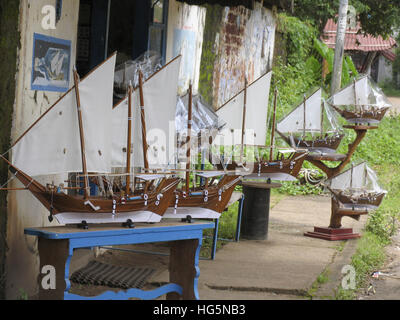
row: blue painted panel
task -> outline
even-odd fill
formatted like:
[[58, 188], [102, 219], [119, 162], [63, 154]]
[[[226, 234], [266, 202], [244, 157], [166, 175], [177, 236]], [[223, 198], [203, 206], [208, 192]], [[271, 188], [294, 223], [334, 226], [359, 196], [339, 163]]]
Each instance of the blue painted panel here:
[[200, 239], [202, 238], [202, 230], [189, 230], [191, 231], [169, 232], [152, 233], [129, 235], [121, 235], [119, 236], [115, 235], [106, 237], [86, 238], [78, 238], [70, 239], [70, 243], [71, 247], [76, 248], [112, 245], [136, 244], [156, 242], [162, 242], [179, 240]]

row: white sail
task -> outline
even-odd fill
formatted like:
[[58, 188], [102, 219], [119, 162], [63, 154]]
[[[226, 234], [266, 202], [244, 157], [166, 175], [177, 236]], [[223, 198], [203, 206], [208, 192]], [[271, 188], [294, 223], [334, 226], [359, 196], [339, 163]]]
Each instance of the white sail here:
[[362, 106], [369, 106], [378, 108], [391, 107], [391, 104], [381, 90], [381, 89], [374, 84], [368, 76], [363, 76], [363, 77], [350, 84], [329, 98], [328, 101], [331, 105], [338, 106], [347, 106], [351, 105]]
[[[265, 145], [266, 141], [268, 104], [271, 78], [272, 72], [268, 72], [256, 80], [247, 87], [246, 98], [246, 106], [245, 131], [244, 144], [248, 144]], [[216, 114], [227, 123], [215, 140], [215, 144], [220, 145], [233, 145], [241, 143], [242, 118], [244, 103], [244, 89], [216, 111]]]
[[[163, 167], [169, 163], [173, 154], [175, 129], [175, 115], [177, 96], [178, 77], [180, 68], [181, 56], [179, 56], [173, 60], [146, 80], [143, 85], [144, 106], [145, 114], [146, 133], [148, 148], [148, 159], [150, 168], [158, 168]], [[112, 156], [112, 165], [115, 167], [126, 167], [126, 161], [127, 138], [128, 114], [128, 98], [126, 97], [121, 103], [114, 107], [112, 114], [113, 141]], [[144, 167], [144, 160], [142, 140], [142, 130], [139, 93], [139, 88], [135, 88], [132, 94], [132, 130], [133, 156], [132, 166], [139, 167]]]
[[[283, 133], [292, 133], [301, 132], [305, 129], [306, 132], [320, 132], [321, 128], [322, 100], [322, 91], [323, 90], [319, 89], [308, 98], [298, 106], [282, 120], [277, 124], [277, 130]], [[305, 126], [303, 125], [305, 120]]]
[[[36, 123], [31, 128], [27, 130], [12, 148], [12, 159], [15, 166], [31, 176], [55, 174], [70, 172], [82, 172], [82, 164], [77, 107], [75, 93], [75, 87], [73, 87], [42, 115]], [[113, 87], [113, 80], [116, 54], [107, 60], [78, 83], [81, 105], [87, 169], [90, 172], [111, 172], [111, 126], [109, 122], [111, 118]]]
[[331, 189], [341, 190], [356, 189], [362, 188], [365, 184], [365, 178], [366, 164], [367, 163], [363, 162], [359, 164], [354, 166], [340, 174], [334, 177], [329, 180], [329, 184]]

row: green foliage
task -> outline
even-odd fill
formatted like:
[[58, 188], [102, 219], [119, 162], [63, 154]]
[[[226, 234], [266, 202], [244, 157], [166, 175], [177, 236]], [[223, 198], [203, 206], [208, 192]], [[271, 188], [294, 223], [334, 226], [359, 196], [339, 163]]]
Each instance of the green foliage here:
[[[379, 87], [382, 89], [386, 96], [393, 97], [400, 97], [400, 82], [398, 85], [396, 80], [397, 74], [400, 74], [400, 49], [396, 58], [396, 61], [398, 58], [399, 62], [399, 70], [393, 78], [394, 79], [390, 81], [386, 81], [382, 83], [379, 83]], [[391, 66], [394, 66], [394, 62], [393, 65]]]
[[358, 241], [356, 254], [352, 258], [352, 265], [354, 266], [356, 273], [356, 283], [359, 285], [363, 284], [365, 280], [370, 273], [374, 271], [381, 266], [385, 259], [385, 255], [383, 251], [384, 244], [378, 236], [370, 232], [363, 233], [363, 237]]
[[[334, 60], [334, 49], [330, 48], [324, 43], [318, 40], [319, 39], [314, 39], [314, 47], [321, 57], [327, 61], [328, 69], [328, 73], [327, 73], [324, 85], [325, 85], [325, 89], [328, 93], [330, 90], [331, 74], [333, 70]], [[341, 86], [343, 87], [349, 84], [352, 80], [352, 79], [358, 75], [358, 73], [354, 64], [351, 57], [347, 55], [343, 56], [342, 69], [342, 73]], [[310, 59], [314, 57], [310, 57]]]
[[298, 181], [290, 182], [284, 181], [281, 183], [283, 187], [279, 188], [279, 192], [282, 193], [295, 196], [296, 195], [312, 195], [310, 194], [318, 195], [323, 193], [323, 188], [319, 186], [315, 186], [308, 183], [301, 182], [300, 180], [296, 180]]
[[[364, 160], [373, 165], [377, 165], [400, 164], [400, 141], [397, 133], [400, 132], [400, 117], [385, 117], [380, 123], [378, 129], [368, 131], [365, 137], [357, 148], [352, 158], [353, 162]], [[353, 130], [346, 130], [347, 134], [338, 150], [339, 153], [346, 153], [347, 151], [345, 147], [355, 139], [355, 134]]]
[[398, 205], [400, 202], [400, 173], [395, 165], [388, 164], [381, 166], [375, 168], [380, 179], [380, 182], [388, 192], [385, 197], [380, 207], [375, 211], [370, 214], [367, 222], [366, 229], [368, 231], [379, 237], [382, 243], [386, 244], [390, 242], [390, 238], [395, 232], [400, 215]]
[[[383, 1], [371, 0], [349, 0], [349, 5], [352, 5], [355, 9], [363, 30], [363, 32], [376, 36], [378, 35], [387, 36], [392, 34], [392, 28], [400, 26], [400, 8], [398, 0], [387, 0]], [[328, 1], [324, 0], [302, 0], [300, 1], [295, 1], [294, 11], [294, 15], [301, 19], [306, 19], [321, 32], [326, 24], [327, 20], [334, 17], [338, 14], [339, 4], [339, 0]]]
[[[314, 48], [313, 39], [317, 37], [317, 30], [308, 23], [304, 22], [297, 18], [288, 16], [285, 14], [278, 14], [277, 28], [283, 35], [283, 41], [286, 45], [286, 60], [282, 57], [277, 56], [273, 68], [273, 75], [271, 88], [277, 88], [278, 92], [277, 107], [277, 120], [290, 111], [295, 103], [307, 92], [321, 83], [321, 65], [317, 63], [318, 61], [316, 57], [310, 58], [313, 54]], [[270, 91], [270, 104], [272, 107], [274, 90]]]

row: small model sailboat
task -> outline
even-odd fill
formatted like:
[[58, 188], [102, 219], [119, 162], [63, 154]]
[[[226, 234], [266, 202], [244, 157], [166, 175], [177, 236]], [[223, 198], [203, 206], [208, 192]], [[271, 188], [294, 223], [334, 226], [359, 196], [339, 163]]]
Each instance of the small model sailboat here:
[[330, 153], [335, 152], [344, 136], [335, 117], [333, 110], [329, 106], [322, 97], [322, 89], [320, 88], [312, 94], [293, 110], [277, 124], [277, 132], [290, 146], [297, 148], [306, 148], [309, 152]]
[[[175, 199], [171, 202], [171, 206], [167, 211], [163, 217], [166, 218], [181, 218], [185, 219], [189, 216], [192, 218], [218, 218], [227, 205], [231, 197], [235, 187], [240, 180], [240, 176], [232, 175], [228, 175], [223, 171], [193, 171], [194, 177], [192, 182], [194, 186], [190, 187], [191, 157], [191, 145], [193, 118], [192, 120], [193, 108], [192, 86], [190, 83], [188, 92], [187, 131], [186, 143], [184, 145], [186, 148], [186, 158], [185, 183], [183, 187], [177, 189]], [[196, 177], [200, 177], [202, 181], [201, 185], [196, 186]], [[214, 119], [213, 123], [217, 123], [216, 119]], [[199, 151], [197, 148], [196, 153]], [[197, 115], [199, 114], [197, 109]]]
[[[157, 187], [152, 190], [137, 190], [131, 193], [128, 188], [124, 192], [114, 193], [112, 189], [101, 195], [92, 195], [90, 191], [89, 180], [95, 178], [102, 182], [105, 177], [113, 176], [112, 167], [112, 147], [113, 127], [111, 122], [112, 114], [113, 79], [116, 55], [114, 54], [79, 82], [77, 71], [74, 71], [74, 86], [67, 92], [21, 135], [12, 148], [12, 163], [1, 156], [9, 165], [11, 173], [50, 211], [49, 221], [54, 217], [62, 224], [82, 223], [83, 227], [89, 223], [99, 223], [128, 222], [128, 227], [134, 222], [158, 222], [166, 209], [177, 183], [163, 177]], [[65, 187], [61, 183], [58, 187], [52, 183], [44, 186], [31, 176], [75, 173], [80, 175], [83, 186]], [[71, 195], [64, 191], [83, 190], [83, 194]], [[128, 123], [127, 112], [121, 123]], [[127, 134], [123, 139], [127, 142]], [[148, 177], [140, 177], [146, 181]]]
[[[221, 163], [217, 163], [216, 166], [219, 170], [239, 170], [249, 178], [268, 178], [274, 180], [295, 180], [305, 158], [307, 151], [303, 150], [276, 148], [274, 140], [276, 107], [276, 95], [274, 101], [273, 122], [271, 136], [271, 146], [266, 146], [267, 119], [268, 107], [269, 91], [272, 72], [267, 72], [248, 86], [246, 81], [244, 89], [218, 109], [216, 114], [228, 123], [216, 138], [215, 145], [235, 145], [235, 132], [241, 131], [241, 139], [239, 159], [222, 159]], [[254, 153], [255, 160], [251, 161], [244, 161], [244, 149], [245, 145], [257, 149], [269, 149], [269, 157], [265, 155], [260, 156], [258, 152]], [[273, 154], [275, 149], [278, 151], [275, 158]]]
[[338, 113], [350, 123], [359, 124], [367, 123], [368, 124], [376, 124], [380, 122], [388, 109], [392, 106], [380, 88], [371, 80], [369, 76], [366, 75], [358, 79], [330, 97], [327, 101]]
[[331, 178], [325, 183], [326, 187], [330, 190], [336, 200], [346, 208], [358, 209], [362, 208], [369, 209], [374, 209], [378, 208], [387, 192], [378, 185], [376, 173], [364, 162], [362, 162], [356, 165], [352, 165], [351, 168]]

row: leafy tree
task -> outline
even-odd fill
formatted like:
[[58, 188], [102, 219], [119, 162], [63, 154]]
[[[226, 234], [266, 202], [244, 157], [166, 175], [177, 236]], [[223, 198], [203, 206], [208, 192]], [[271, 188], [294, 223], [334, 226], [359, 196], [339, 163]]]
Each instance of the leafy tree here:
[[[358, 20], [361, 24], [363, 33], [367, 33], [375, 36], [379, 35], [386, 37], [392, 34], [394, 28], [400, 27], [400, 0], [387, 0], [383, 1], [373, 0], [349, 0], [349, 4], [355, 8], [358, 16]], [[306, 19], [311, 21], [321, 33], [329, 18], [333, 18], [337, 15], [339, 6], [339, 0], [333, 0], [329, 1], [323, 0], [294, 0], [293, 14], [303, 20]], [[291, 1], [286, 0], [288, 6], [291, 5]]]

